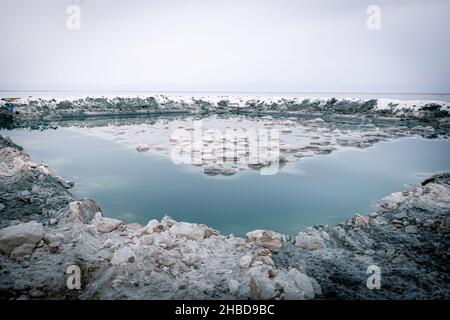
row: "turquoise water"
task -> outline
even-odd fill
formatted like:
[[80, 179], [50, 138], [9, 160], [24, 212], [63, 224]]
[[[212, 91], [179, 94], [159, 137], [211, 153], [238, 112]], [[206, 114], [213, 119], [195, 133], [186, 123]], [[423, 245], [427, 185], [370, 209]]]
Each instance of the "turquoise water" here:
[[315, 224], [335, 224], [357, 213], [368, 213], [372, 211], [374, 202], [393, 192], [402, 190], [409, 185], [417, 183], [426, 175], [439, 171], [450, 170], [450, 141], [405, 138], [381, 143], [366, 149], [344, 149], [331, 154], [302, 159], [283, 168], [276, 176], [263, 176], [251, 169], [230, 177], [213, 177], [202, 174], [202, 169], [186, 165], [182, 166], [175, 165], [166, 157], [145, 155], [113, 142], [87, 136], [72, 130], [61, 128], [56, 130], [38, 131], [16, 130], [0, 132], [11, 137], [17, 143], [23, 146], [33, 159], [48, 163], [51, 169], [65, 178], [75, 180], [75, 186], [71, 191], [78, 198], [90, 197], [100, 204], [105, 215], [122, 219], [126, 222], [136, 222], [144, 224], [150, 219], [159, 219], [167, 214], [178, 220], [207, 224], [220, 230], [222, 234], [234, 233], [240, 235], [257, 228], [271, 229], [290, 234], [296, 234], [302, 227]]

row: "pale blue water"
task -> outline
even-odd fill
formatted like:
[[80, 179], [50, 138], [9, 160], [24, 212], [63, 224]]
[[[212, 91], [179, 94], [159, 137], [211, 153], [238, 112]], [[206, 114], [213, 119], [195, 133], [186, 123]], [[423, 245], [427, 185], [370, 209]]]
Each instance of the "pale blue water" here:
[[450, 141], [405, 138], [389, 142], [383, 142], [367, 149], [348, 149], [326, 155], [303, 159], [284, 168], [276, 176], [262, 176], [257, 172], [249, 170], [231, 177], [211, 177], [203, 174], [200, 168], [174, 165], [169, 158], [141, 154], [112, 142], [87, 136], [62, 128], [56, 130], [32, 131], [22, 130], [0, 131], [1, 135], [8, 135], [36, 160], [42, 160], [49, 164], [51, 169], [67, 179], [73, 179], [75, 183], [72, 193], [79, 198], [91, 197], [101, 205], [105, 215], [143, 224], [154, 218], [159, 219], [167, 214], [178, 220], [203, 223], [218, 229], [224, 234], [232, 233], [241, 235], [248, 231], [259, 228], [270, 229], [291, 234], [297, 233], [301, 227], [316, 224], [335, 224], [357, 213], [370, 213], [374, 202], [393, 192], [402, 190], [410, 184], [418, 183], [426, 175], [439, 171], [450, 170]]

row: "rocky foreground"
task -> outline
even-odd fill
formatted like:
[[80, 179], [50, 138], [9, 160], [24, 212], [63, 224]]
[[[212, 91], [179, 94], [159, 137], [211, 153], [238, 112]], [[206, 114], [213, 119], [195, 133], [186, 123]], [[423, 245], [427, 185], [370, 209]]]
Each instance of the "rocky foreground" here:
[[[68, 190], [72, 184], [52, 174], [45, 165], [33, 162], [23, 150], [8, 139], [0, 136], [0, 298], [5, 299], [306, 299], [450, 299], [449, 259], [450, 255], [450, 174], [440, 174], [423, 181], [421, 186], [402, 192], [395, 193], [381, 200], [377, 211], [367, 216], [357, 215], [336, 226], [315, 226], [301, 230], [295, 238], [268, 230], [249, 231], [246, 238], [220, 235], [218, 231], [203, 225], [175, 221], [169, 217], [149, 221], [147, 225], [125, 224], [120, 220], [104, 217], [98, 205], [91, 199], [76, 201]], [[81, 290], [67, 288], [67, 268], [73, 264], [81, 268]], [[377, 266], [381, 272], [380, 289], [368, 289], [367, 284], [369, 266]]]

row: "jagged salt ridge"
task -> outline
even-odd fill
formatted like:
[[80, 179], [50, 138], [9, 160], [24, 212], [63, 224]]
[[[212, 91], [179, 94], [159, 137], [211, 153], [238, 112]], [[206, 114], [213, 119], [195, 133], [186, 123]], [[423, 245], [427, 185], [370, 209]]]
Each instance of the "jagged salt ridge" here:
[[450, 103], [442, 101], [379, 99], [340, 98], [294, 97], [246, 96], [229, 95], [217, 96], [202, 96], [166, 95], [140, 95], [106, 96], [54, 98], [50, 97], [27, 97], [15, 99], [1, 99], [0, 104], [12, 103], [16, 108], [16, 117], [20, 119], [22, 115], [50, 118], [67, 115], [90, 115], [105, 114], [176, 112], [199, 113], [248, 112], [253, 113], [288, 112], [286, 113], [326, 112], [349, 114], [385, 115], [399, 117], [410, 117], [421, 118], [430, 116], [440, 118], [449, 116], [450, 108]]

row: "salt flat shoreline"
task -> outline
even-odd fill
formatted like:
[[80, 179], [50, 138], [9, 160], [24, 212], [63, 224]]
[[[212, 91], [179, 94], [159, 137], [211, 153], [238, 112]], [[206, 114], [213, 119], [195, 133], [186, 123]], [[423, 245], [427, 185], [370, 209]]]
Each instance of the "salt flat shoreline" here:
[[[32, 161], [25, 151], [8, 139], [0, 137], [0, 228], [0, 298], [5, 299], [450, 299], [450, 276], [448, 265], [450, 254], [450, 173], [442, 173], [426, 179], [420, 186], [392, 194], [381, 200], [376, 211], [367, 216], [357, 215], [335, 226], [323, 225], [306, 228], [293, 237], [268, 230], [249, 231], [246, 238], [225, 235], [205, 225], [179, 222], [167, 217], [160, 221], [152, 220], [146, 225], [126, 224], [119, 220], [102, 216], [100, 208], [91, 199], [77, 200], [68, 192], [71, 184], [56, 176], [44, 165]], [[80, 266], [82, 273], [82, 290], [68, 290], [66, 268], [71, 265]], [[381, 271], [381, 289], [367, 289], [367, 267], [377, 265]]]
[[117, 116], [172, 114], [212, 114], [233, 113], [270, 115], [279, 114], [291, 115], [326, 114], [330, 113], [351, 116], [368, 116], [419, 119], [439, 119], [446, 124], [450, 115], [450, 103], [445, 101], [423, 100], [379, 99], [343, 98], [290, 97], [247, 95], [219, 95], [211, 96], [205, 95], [187, 96], [183, 95], [153, 94], [154, 95], [93, 96], [71, 97], [36, 97], [0, 98], [0, 107], [7, 104], [14, 106], [15, 110], [14, 118], [17, 123], [39, 120], [58, 120], [69, 117]]

